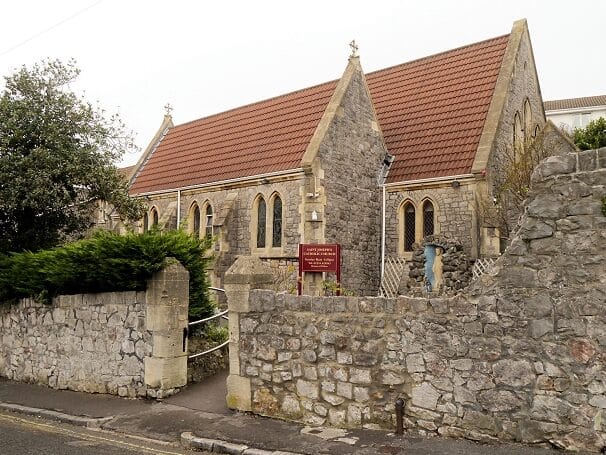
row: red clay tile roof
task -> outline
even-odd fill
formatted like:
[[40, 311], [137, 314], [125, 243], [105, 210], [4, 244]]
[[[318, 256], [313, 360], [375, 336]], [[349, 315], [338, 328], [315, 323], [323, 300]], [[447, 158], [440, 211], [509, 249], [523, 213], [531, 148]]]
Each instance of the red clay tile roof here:
[[[462, 174], [470, 172], [509, 36], [507, 35], [367, 74], [367, 79], [377, 114], [389, 152], [396, 156], [387, 181], [394, 182]], [[170, 129], [132, 184], [131, 190], [133, 194], [181, 187], [298, 168], [302, 157], [338, 81], [333, 81], [183, 124]]]
[[565, 99], [546, 101], [544, 103], [544, 107], [545, 111], [568, 109], [582, 108], [587, 107], [602, 106], [606, 106], [606, 95], [600, 95], [602, 96], [580, 97], [582, 98]]
[[221, 113], [171, 128], [130, 187], [132, 194], [194, 185], [299, 168], [301, 159], [338, 82], [327, 83]]
[[396, 156], [389, 173], [388, 183], [436, 177], [459, 175], [470, 173], [509, 36], [506, 35], [368, 74], [367, 79], [388, 151]]

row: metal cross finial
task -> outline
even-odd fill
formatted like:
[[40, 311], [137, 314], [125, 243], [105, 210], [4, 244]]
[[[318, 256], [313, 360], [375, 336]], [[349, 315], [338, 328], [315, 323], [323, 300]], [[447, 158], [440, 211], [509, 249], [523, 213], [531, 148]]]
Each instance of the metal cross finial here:
[[355, 41], [355, 39], [349, 43], [349, 45], [352, 51], [350, 57], [357, 57], [358, 55], [358, 46]]
[[164, 107], [166, 111], [166, 115], [169, 116], [171, 111], [173, 110], [173, 108], [168, 102]]

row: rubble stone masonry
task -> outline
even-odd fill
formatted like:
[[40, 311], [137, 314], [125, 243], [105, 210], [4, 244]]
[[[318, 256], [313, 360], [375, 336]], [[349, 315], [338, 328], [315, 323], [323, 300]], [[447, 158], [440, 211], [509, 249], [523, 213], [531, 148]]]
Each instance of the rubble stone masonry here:
[[183, 328], [187, 326], [188, 292], [188, 272], [179, 264], [173, 264], [156, 274], [148, 283], [147, 292], [121, 292], [60, 296], [49, 306], [25, 298], [17, 305], [0, 307], [0, 375], [13, 380], [43, 384], [52, 388], [111, 394], [132, 397], [138, 396], [161, 397], [172, 394], [186, 383], [187, 349], [183, 350]]
[[[399, 397], [405, 400], [405, 428], [417, 432], [484, 441], [501, 440], [548, 444], [561, 448], [600, 451], [606, 444], [606, 218], [602, 211], [606, 188], [606, 148], [547, 158], [535, 171], [532, 190], [525, 207], [526, 214], [511, 245], [489, 274], [474, 282], [464, 293], [450, 298], [300, 297], [264, 290], [241, 291], [244, 302], [228, 302], [235, 313], [230, 354], [238, 356], [232, 363], [227, 400], [235, 407], [241, 402], [253, 412], [320, 425], [394, 429], [394, 403]], [[236, 283], [253, 283], [253, 277], [244, 278], [240, 268], [229, 281]]]

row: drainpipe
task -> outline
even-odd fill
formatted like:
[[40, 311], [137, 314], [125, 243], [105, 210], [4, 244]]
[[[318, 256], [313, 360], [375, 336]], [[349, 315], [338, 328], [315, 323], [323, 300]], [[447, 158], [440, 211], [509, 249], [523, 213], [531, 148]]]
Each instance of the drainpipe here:
[[181, 220], [181, 191], [179, 188], [177, 191], [177, 229], [179, 229]]
[[382, 218], [381, 241], [381, 284], [383, 281], [384, 270], [385, 262], [385, 244], [386, 222], [386, 191], [385, 184], [383, 181], [382, 188]]

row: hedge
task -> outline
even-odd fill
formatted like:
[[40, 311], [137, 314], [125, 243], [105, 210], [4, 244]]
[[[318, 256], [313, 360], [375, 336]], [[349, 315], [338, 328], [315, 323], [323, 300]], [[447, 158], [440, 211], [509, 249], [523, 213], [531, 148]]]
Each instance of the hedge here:
[[70, 243], [58, 248], [36, 252], [11, 253], [7, 256], [0, 256], [0, 302], [14, 302], [23, 297], [33, 297], [49, 303], [55, 296], [63, 294], [91, 293], [113, 291], [144, 290], [148, 279], [165, 265], [168, 258], [176, 258], [190, 273], [190, 298], [189, 313], [191, 318], [204, 317], [213, 313], [215, 307], [208, 297], [208, 282], [205, 270], [208, 259], [206, 254], [211, 242], [209, 238], [199, 239], [182, 231], [163, 231], [153, 230], [142, 234], [132, 233], [121, 235], [106, 231], [99, 231], [90, 238]]

